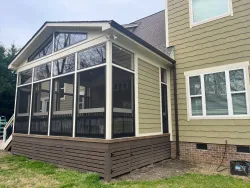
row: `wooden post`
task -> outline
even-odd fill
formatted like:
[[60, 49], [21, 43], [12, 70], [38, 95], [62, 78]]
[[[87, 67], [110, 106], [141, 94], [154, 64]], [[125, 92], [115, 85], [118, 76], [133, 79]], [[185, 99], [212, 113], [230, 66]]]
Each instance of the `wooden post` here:
[[105, 157], [104, 172], [104, 180], [108, 182], [110, 182], [112, 178], [111, 173], [112, 175], [112, 162], [111, 155], [111, 151], [112, 150], [108, 149], [105, 151]]

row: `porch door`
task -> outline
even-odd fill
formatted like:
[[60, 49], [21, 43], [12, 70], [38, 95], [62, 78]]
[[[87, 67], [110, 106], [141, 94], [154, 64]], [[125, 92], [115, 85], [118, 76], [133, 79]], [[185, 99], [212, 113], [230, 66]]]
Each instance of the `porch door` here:
[[168, 112], [167, 97], [167, 86], [164, 84], [162, 84], [161, 88], [162, 86], [162, 121], [163, 129], [163, 133], [167, 133], [169, 132], [168, 125]]
[[168, 100], [167, 94], [168, 96], [167, 89], [167, 78], [166, 71], [165, 69], [161, 69], [161, 96], [162, 102], [161, 100], [162, 104], [162, 119], [163, 133], [169, 133], [168, 118], [168, 105], [167, 98]]

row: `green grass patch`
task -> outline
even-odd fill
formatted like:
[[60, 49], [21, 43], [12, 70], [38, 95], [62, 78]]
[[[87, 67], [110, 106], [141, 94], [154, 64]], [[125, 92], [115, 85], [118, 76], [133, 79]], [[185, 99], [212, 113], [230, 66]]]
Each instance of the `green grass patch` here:
[[141, 181], [135, 182], [123, 181], [115, 183], [102, 183], [99, 178], [98, 174], [88, 173], [81, 173], [76, 171], [63, 169], [58, 168], [54, 165], [42, 162], [30, 160], [25, 157], [21, 157], [17, 156], [8, 155], [6, 156], [0, 156], [0, 187], [58, 187], [65, 188], [72, 187], [105, 188], [121, 188], [125, 187], [132, 188], [145, 188], [156, 187], [163, 188], [161, 187], [174, 188], [198, 187], [201, 188], [240, 188], [250, 188], [250, 183], [246, 181], [232, 177], [217, 175], [187, 174], [183, 176], [172, 177], [172, 178], [155, 181]]

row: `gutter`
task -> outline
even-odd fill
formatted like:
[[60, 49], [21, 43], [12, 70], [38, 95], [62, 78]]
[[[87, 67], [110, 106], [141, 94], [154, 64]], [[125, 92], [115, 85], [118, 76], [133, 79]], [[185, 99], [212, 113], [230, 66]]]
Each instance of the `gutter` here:
[[150, 50], [161, 57], [167, 60], [173, 64], [173, 65], [177, 62], [174, 60], [166, 54], [161, 51], [145, 41], [133, 33], [126, 29], [122, 26], [116, 22], [112, 20], [110, 22], [111, 27], [115, 28], [116, 29], [127, 36], [143, 46]]
[[179, 159], [180, 155], [180, 151], [179, 138], [179, 122], [178, 115], [179, 117], [178, 112], [178, 101], [177, 84], [177, 79], [176, 66], [176, 62], [173, 67], [174, 87], [174, 98], [175, 114], [175, 123], [176, 139], [176, 159]]

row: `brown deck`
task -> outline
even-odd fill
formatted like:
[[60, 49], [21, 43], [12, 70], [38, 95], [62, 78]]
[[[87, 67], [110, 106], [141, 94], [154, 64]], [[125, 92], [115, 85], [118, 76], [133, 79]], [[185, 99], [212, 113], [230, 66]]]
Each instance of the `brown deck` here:
[[71, 168], [85, 172], [85, 171], [96, 172], [107, 181], [111, 180], [111, 178], [127, 173], [135, 169], [161, 161], [170, 157], [171, 152], [170, 149], [170, 138], [169, 134], [154, 136], [139, 137], [118, 139], [111, 140], [78, 138], [38, 136], [30, 135], [30, 136], [22, 134], [13, 134], [12, 152], [13, 154], [26, 156], [32, 159], [50, 162], [60, 166]]

